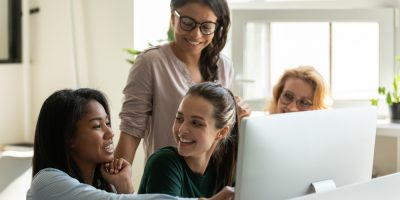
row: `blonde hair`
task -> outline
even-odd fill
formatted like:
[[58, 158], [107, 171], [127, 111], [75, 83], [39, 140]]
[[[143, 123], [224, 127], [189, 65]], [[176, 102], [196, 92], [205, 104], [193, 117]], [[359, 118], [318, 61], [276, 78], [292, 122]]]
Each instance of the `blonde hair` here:
[[322, 76], [318, 71], [316, 71], [314, 67], [310, 66], [300, 66], [295, 68], [285, 70], [284, 74], [282, 75], [273, 89], [273, 97], [270, 103], [266, 104], [267, 111], [271, 114], [278, 113], [277, 107], [278, 101], [280, 97], [286, 82], [290, 78], [297, 78], [302, 80], [310, 84], [314, 91], [313, 103], [312, 110], [326, 109], [328, 107], [325, 100], [329, 93]]

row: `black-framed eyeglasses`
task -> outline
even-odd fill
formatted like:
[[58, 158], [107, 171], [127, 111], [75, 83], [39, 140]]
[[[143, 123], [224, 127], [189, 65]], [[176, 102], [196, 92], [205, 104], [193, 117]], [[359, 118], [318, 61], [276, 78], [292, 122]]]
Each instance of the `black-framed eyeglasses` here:
[[284, 91], [286, 92], [282, 92], [282, 93], [280, 96], [280, 100], [284, 105], [288, 105], [292, 103], [295, 99], [296, 103], [296, 105], [298, 109], [302, 111], [309, 110], [312, 108], [313, 104], [312, 100], [308, 98], [304, 98], [296, 99], [294, 94], [293, 93], [289, 91]]
[[178, 18], [179, 16], [179, 23], [181, 28], [186, 31], [190, 31], [194, 30], [197, 26], [198, 25], [200, 25], [200, 27], [199, 27], [202, 34], [207, 35], [213, 34], [215, 32], [218, 25], [216, 22], [212, 22], [208, 21], [200, 23], [199, 23], [192, 18], [188, 16], [181, 16], [180, 13], [176, 10], [175, 9], [174, 13]]

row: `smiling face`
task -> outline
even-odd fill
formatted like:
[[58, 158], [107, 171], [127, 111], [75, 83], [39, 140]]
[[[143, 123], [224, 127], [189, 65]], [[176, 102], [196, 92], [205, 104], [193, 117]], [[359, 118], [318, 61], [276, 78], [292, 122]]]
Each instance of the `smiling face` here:
[[109, 117], [106, 112], [103, 106], [98, 102], [94, 100], [90, 100], [86, 106], [86, 112], [81, 119], [78, 120], [76, 127], [77, 127], [76, 131], [72, 137], [70, 145], [73, 158], [78, 165], [82, 167], [82, 165], [97, 166], [98, 164], [108, 162], [112, 160], [114, 156], [113, 155], [114, 150], [113, 143], [113, 133], [110, 124]]
[[179, 154], [187, 159], [194, 158], [200, 158], [200, 160], [208, 159], [212, 154], [218, 141], [222, 138], [221, 134], [223, 129], [217, 129], [215, 126], [215, 121], [212, 115], [214, 109], [211, 103], [201, 97], [188, 95], [184, 97], [178, 109], [173, 126], [173, 134], [177, 144]]
[[311, 84], [301, 79], [297, 78], [288, 78], [285, 83], [281, 94], [279, 98], [278, 103], [277, 110], [278, 108], [278, 113], [294, 112], [312, 110], [312, 106], [314, 94], [313, 88]]
[[[174, 11], [172, 11], [171, 16], [171, 20], [174, 31], [175, 40], [173, 43], [173, 47], [175, 47], [178, 53], [183, 54], [189, 54], [200, 55], [202, 50], [211, 43], [214, 36], [214, 34], [207, 35], [203, 34], [200, 30], [200, 25], [196, 25], [194, 29], [190, 31], [182, 30], [180, 23], [180, 17], [176, 15]], [[217, 17], [211, 9], [206, 5], [195, 2], [191, 3], [187, 3], [183, 6], [177, 9], [177, 11], [181, 17], [189, 17], [194, 20], [198, 23], [209, 22], [217, 22]]]

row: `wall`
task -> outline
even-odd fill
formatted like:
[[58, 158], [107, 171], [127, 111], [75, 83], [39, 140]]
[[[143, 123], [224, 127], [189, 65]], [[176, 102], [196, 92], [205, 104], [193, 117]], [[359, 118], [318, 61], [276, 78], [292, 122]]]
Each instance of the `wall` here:
[[8, 30], [8, 6], [8, 1], [6, 0], [0, 0], [0, 60], [5, 58], [8, 57], [8, 32], [5, 30]]
[[23, 108], [22, 104], [23, 96], [23, 91], [22, 72], [22, 64], [2, 64], [0, 67], [0, 112], [1, 110], [0, 119], [0, 125], [1, 129], [0, 136], [0, 144], [16, 142], [20, 142], [23, 137], [24, 129], [23, 124], [24, 126]]
[[35, 0], [30, 2], [30, 8], [37, 7], [41, 10], [37, 14], [30, 15], [29, 22], [29, 26], [30, 35], [29, 39], [30, 47], [30, 103], [31, 113], [30, 120], [30, 141], [33, 141], [33, 133], [36, 121], [41, 105], [46, 97], [56, 90], [66, 88], [74, 88], [77, 86], [76, 82], [74, 62], [72, 30], [71, 11], [70, 1], [64, 0]]
[[[25, 15], [24, 34], [24, 62], [19, 64], [0, 64], [0, 112], [0, 126], [2, 130], [0, 134], [0, 144], [16, 142], [33, 142], [34, 130], [38, 114], [44, 99], [56, 90], [66, 88], [91, 87], [101, 90], [108, 96], [112, 112], [112, 122], [115, 135], [114, 142], [118, 142], [119, 132], [119, 121], [118, 114], [121, 106], [122, 92], [130, 65], [124, 60], [129, 56], [121, 49], [133, 46], [133, 0], [121, 0], [117, 2], [110, 0], [23, 0], [23, 5], [27, 7], [24, 13], [28, 13], [28, 9], [38, 7], [41, 11], [32, 15]], [[139, 175], [142, 171], [142, 167], [137, 170]]]

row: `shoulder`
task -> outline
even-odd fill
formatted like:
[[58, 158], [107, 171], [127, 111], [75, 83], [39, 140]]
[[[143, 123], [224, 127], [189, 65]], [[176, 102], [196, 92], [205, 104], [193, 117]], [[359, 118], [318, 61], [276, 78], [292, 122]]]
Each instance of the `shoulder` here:
[[183, 158], [178, 153], [175, 147], [166, 147], [159, 149], [152, 154], [148, 159], [146, 163], [145, 170], [146, 173], [157, 174], [171, 174], [171, 173], [176, 175], [181, 176], [177, 174], [182, 174], [183, 171], [185, 171], [185, 162]]
[[139, 54], [135, 60], [135, 62], [132, 68], [130, 69], [133, 71], [142, 72], [147, 71], [147, 72], [163, 70], [166, 66], [169, 66], [172, 62], [172, 64], [177, 62], [174, 58], [174, 55], [171, 50], [169, 44], [164, 44], [162, 45], [150, 47]]
[[174, 147], [163, 147], [165, 148], [161, 148], [154, 152], [149, 158], [147, 162], [150, 164], [159, 164], [163, 163], [168, 164], [177, 163], [181, 163], [183, 159], [181, 157], [178, 153], [176, 148]]
[[218, 69], [219, 79], [220, 79], [219, 81], [223, 86], [228, 88], [232, 88], [233, 84], [234, 72], [233, 64], [230, 58], [225, 55], [221, 53], [220, 54], [219, 59], [217, 63]]
[[232, 67], [233, 65], [231, 58], [230, 58], [224, 54], [220, 53], [218, 63], [217, 62], [218, 66], [227, 67]]
[[33, 178], [32, 183], [41, 183], [45, 182], [42, 180], [52, 180], [54, 181], [62, 179], [65, 180], [77, 180], [75, 179], [74, 179], [64, 172], [58, 169], [52, 168], [45, 168], [38, 172]]
[[171, 52], [169, 49], [169, 44], [162, 44], [164, 45], [159, 45], [150, 47], [144, 50], [138, 55], [137, 59], [143, 59], [148, 61], [161, 60], [167, 58], [165, 57], [169, 57], [169, 55]]
[[218, 59], [217, 65], [219, 69], [219, 73], [222, 74], [229, 76], [227, 77], [233, 76], [234, 69], [233, 66], [232, 60], [230, 58], [223, 54], [220, 54], [219, 57], [219, 61]]
[[64, 172], [60, 170], [52, 168], [45, 168], [40, 171], [33, 177], [30, 188], [28, 192], [27, 199], [40, 199], [50, 195], [57, 194], [63, 191], [68, 185], [73, 184], [79, 184], [78, 180], [74, 179]]

